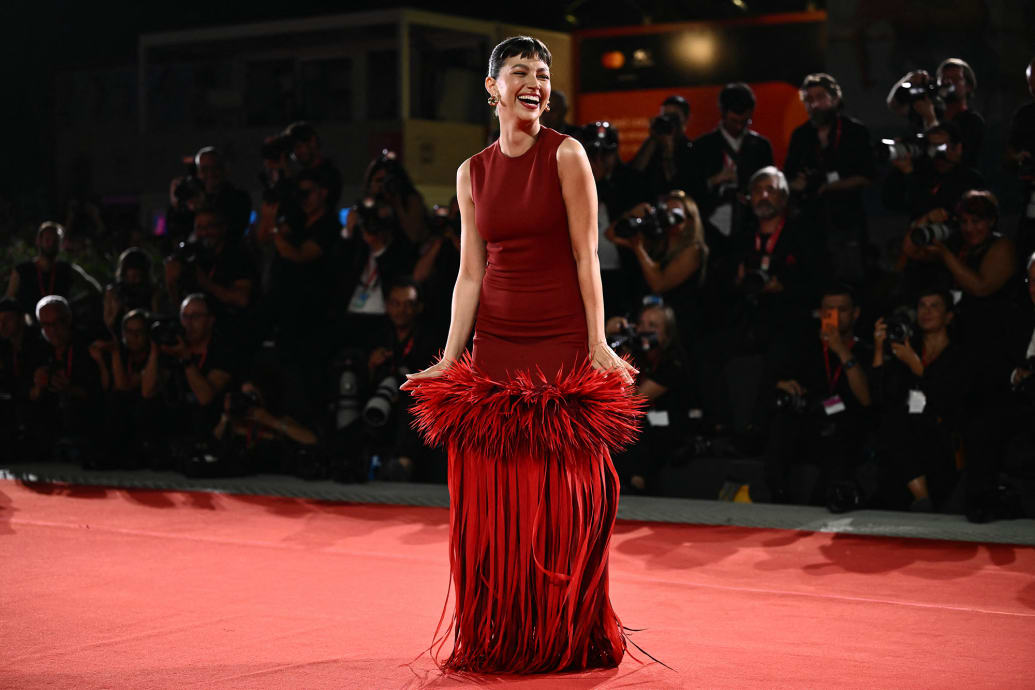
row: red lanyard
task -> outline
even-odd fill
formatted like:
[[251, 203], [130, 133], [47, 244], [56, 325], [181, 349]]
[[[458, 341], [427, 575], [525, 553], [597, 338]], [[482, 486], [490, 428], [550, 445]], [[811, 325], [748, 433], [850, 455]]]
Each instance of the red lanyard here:
[[933, 361], [937, 359], [939, 353], [929, 359], [928, 358], [925, 345], [922, 351], [921, 360], [923, 366], [925, 370]]
[[401, 359], [407, 357], [413, 349], [415, 337], [411, 335], [406, 344], [401, 355]]
[[[842, 121], [839, 115], [837, 119], [837, 124], [832, 152], [833, 154], [837, 153], [841, 139], [842, 133]], [[820, 158], [822, 158], [823, 147], [819, 145], [818, 138], [818, 133], [817, 135], [817, 145]]]
[[379, 276], [379, 269], [375, 258], [372, 253], [370, 256], [370, 273], [368, 278], [364, 285], [365, 291], [369, 291], [371, 287], [375, 284]]
[[37, 279], [41, 297], [43, 297], [55, 294], [54, 290], [57, 271], [57, 264], [55, 263], [52, 267], [50, 273], [50, 288], [49, 292], [45, 292], [42, 276], [42, 272], [40, 269], [38, 264], [36, 264]]
[[[778, 240], [785, 224], [785, 219], [781, 219], [779, 224], [775, 231], [771, 233], [769, 238], [766, 243], [765, 248], [765, 254], [772, 255]], [[760, 231], [756, 233], [755, 242], [755, 248], [756, 252], [762, 251], [762, 233]]]
[[[828, 345], [824, 342], [823, 345], [823, 352], [828, 384], [829, 393], [833, 394], [839, 379], [843, 371], [843, 363], [839, 364], [832, 376], [831, 373]], [[853, 348], [856, 342], [854, 337], [849, 346], [850, 351]]]

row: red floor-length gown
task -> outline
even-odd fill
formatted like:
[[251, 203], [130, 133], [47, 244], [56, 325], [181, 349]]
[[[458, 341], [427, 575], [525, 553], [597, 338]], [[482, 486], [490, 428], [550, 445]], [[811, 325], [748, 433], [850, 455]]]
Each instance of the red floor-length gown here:
[[626, 637], [608, 599], [608, 553], [620, 488], [608, 451], [634, 439], [642, 406], [616, 373], [606, 375], [591, 368], [587, 356], [587, 328], [557, 167], [557, 149], [566, 136], [543, 126], [534, 145], [521, 156], [507, 157], [496, 143], [471, 158], [470, 177], [478, 231], [486, 243], [487, 262], [479, 299], [473, 349], [440, 377], [421, 381], [413, 392], [417, 424], [429, 442], [446, 446], [449, 452], [450, 564], [456, 597], [453, 617], [434, 654], [452, 637], [453, 650], [440, 667], [451, 671], [531, 673], [618, 666], [626, 649]]

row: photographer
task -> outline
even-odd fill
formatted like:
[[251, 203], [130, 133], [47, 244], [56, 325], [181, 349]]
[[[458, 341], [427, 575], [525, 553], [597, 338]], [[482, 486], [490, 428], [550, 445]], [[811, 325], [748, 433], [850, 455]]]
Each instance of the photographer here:
[[296, 420], [284, 409], [284, 383], [282, 373], [272, 368], [257, 367], [242, 384], [239, 391], [226, 393], [223, 399], [221, 416], [212, 431], [214, 460], [196, 456], [184, 467], [188, 476], [232, 476], [267, 472], [293, 474], [314, 479], [322, 479], [322, 455], [317, 434], [307, 425]]
[[147, 253], [138, 247], [130, 247], [119, 255], [116, 265], [114, 282], [105, 287], [103, 302], [103, 320], [109, 334], [114, 338], [118, 339], [124, 315], [133, 310], [146, 310], [154, 313], [159, 311], [159, 296], [153, 288], [151, 276], [151, 260]]
[[916, 334], [910, 322], [881, 318], [875, 323], [872, 390], [874, 400], [881, 414], [879, 443], [890, 481], [890, 507], [896, 509], [910, 496], [909, 510], [929, 512], [941, 507], [951, 493], [957, 478], [955, 455], [958, 440], [954, 432], [962, 428], [964, 404], [974, 380], [968, 352], [950, 340], [948, 328], [953, 319], [951, 294], [939, 289], [922, 290], [916, 304]]
[[[965, 438], [966, 488], [966, 516], [971, 522], [985, 522], [996, 519], [1020, 517], [1019, 502], [1010, 487], [1001, 483], [999, 474], [1030, 479], [1035, 475], [1035, 456], [1032, 452], [1035, 441], [1032, 431], [1032, 422], [1035, 418], [1035, 348], [1035, 330], [1019, 363], [1009, 375], [1009, 384], [1014, 392], [1012, 396], [978, 412], [968, 426]], [[1035, 305], [1035, 254], [1028, 257], [1026, 272], [1026, 285], [1031, 303]], [[1013, 352], [1011, 360], [1018, 361], [1017, 353]]]
[[[420, 248], [413, 270], [413, 280], [420, 286], [424, 304], [424, 320], [434, 328], [449, 324], [453, 289], [460, 264], [460, 213], [457, 198], [453, 196], [448, 206], [435, 205], [429, 224], [430, 232], [428, 237]], [[444, 331], [440, 336], [445, 337]]]
[[1013, 279], [1017, 271], [1014, 243], [997, 231], [999, 212], [997, 199], [990, 191], [970, 190], [963, 194], [955, 209], [959, 232], [955, 232], [956, 223], [940, 226], [953, 233], [947, 237], [934, 237], [932, 232], [917, 232], [907, 235], [903, 251], [916, 262], [930, 262], [943, 268], [951, 279], [950, 287], [961, 294], [955, 309], [955, 326], [960, 344], [967, 348], [980, 364], [977, 388], [983, 404], [990, 404], [989, 396], [1005, 393], [1005, 382], [1009, 369], [1009, 353], [1024, 335], [1018, 332], [1017, 325], [1025, 321], [1014, 304], [1015, 284]]
[[184, 295], [199, 292], [209, 295], [220, 329], [227, 338], [242, 346], [248, 345], [247, 320], [253, 300], [253, 292], [258, 281], [256, 271], [250, 259], [241, 246], [241, 242], [229, 239], [227, 220], [221, 211], [213, 206], [202, 206], [196, 211], [194, 219], [194, 236], [197, 241], [183, 244], [177, 253], [167, 259], [165, 263], [166, 285], [170, 304], [180, 304]]
[[33, 365], [32, 384], [28, 394], [36, 438], [45, 439], [44, 443], [55, 444], [59, 439], [70, 444], [73, 452], [86, 467], [92, 466], [95, 456], [102, 388], [102, 380], [95, 353], [91, 353], [85, 341], [74, 334], [71, 308], [64, 296], [50, 295], [40, 300], [36, 309], [36, 317], [46, 344], [39, 353], [40, 357]]
[[540, 123], [563, 134], [578, 138], [580, 134], [580, 128], [569, 125], [566, 121], [566, 117], [569, 109], [567, 96], [565, 92], [559, 89], [554, 89], [550, 91], [549, 107], [543, 112]]
[[36, 234], [37, 255], [30, 261], [20, 263], [12, 270], [5, 295], [17, 300], [24, 313], [34, 315], [39, 301], [48, 295], [59, 295], [70, 301], [75, 299], [74, 295], [85, 292], [99, 296], [102, 287], [78, 265], [58, 259], [64, 230], [60, 224], [48, 220], [40, 225]]
[[[1018, 109], [1012, 116], [1006, 153], [1006, 164], [1008, 169], [1013, 171], [1021, 185], [1021, 210], [1016, 239], [1021, 260], [1035, 252], [1035, 100], [1033, 100]], [[1035, 99], [1035, 58], [1026, 67], [1026, 77], [1029, 93]]]
[[651, 404], [643, 433], [634, 445], [615, 456], [615, 465], [624, 486], [638, 493], [657, 492], [654, 475], [666, 462], [683, 439], [689, 414], [695, 399], [689, 359], [679, 340], [676, 314], [670, 306], [655, 305], [644, 308], [634, 330], [623, 317], [611, 317], [605, 326], [610, 346], [621, 354], [632, 356], [640, 372], [637, 381], [637, 393]]
[[889, 108], [895, 113], [908, 118], [914, 133], [923, 132], [940, 123], [951, 122], [959, 130], [963, 149], [963, 163], [969, 167], [976, 167], [984, 134], [984, 119], [977, 113], [969, 108], [969, 100], [977, 86], [976, 76], [969, 64], [958, 58], [948, 58], [938, 66], [934, 79], [926, 70], [915, 70], [905, 75], [894, 84], [886, 99]]
[[633, 311], [633, 299], [639, 272], [635, 265], [637, 261], [630, 251], [613, 243], [607, 233], [624, 214], [638, 204], [647, 200], [648, 196], [641, 177], [621, 161], [618, 155], [619, 133], [608, 121], [597, 121], [583, 126], [580, 139], [587, 153], [596, 185], [598, 204], [598, 250], [604, 299], [605, 315], [628, 314]]
[[403, 278], [395, 281], [388, 290], [387, 323], [377, 330], [367, 357], [367, 368], [373, 397], [389, 403], [389, 407], [373, 405], [368, 399], [363, 415], [375, 444], [381, 446], [379, 455], [388, 458], [384, 473], [386, 477], [394, 479], [445, 480], [444, 467], [432, 465], [439, 454], [424, 447], [412, 424], [413, 419], [410, 409], [412, 398], [408, 392], [398, 392], [397, 388], [405, 373], [419, 370], [428, 361], [433, 360], [441, 338], [425, 329], [420, 318], [423, 308], [420, 291], [413, 281]]
[[31, 454], [31, 442], [27, 433], [29, 414], [29, 391], [33, 384], [33, 364], [44, 359], [44, 343], [40, 338], [38, 329], [27, 325], [25, 316], [16, 300], [9, 297], [0, 298], [0, 444], [9, 449], [11, 457], [17, 457], [23, 453], [27, 456]]
[[[415, 246], [419, 246], [425, 238], [428, 231], [425, 205], [423, 198], [412, 182], [409, 175], [398, 159], [396, 152], [385, 149], [378, 157], [371, 161], [364, 175], [363, 197], [385, 201], [390, 208], [408, 242]], [[347, 219], [347, 237], [355, 237], [356, 231], [355, 222], [360, 218], [353, 218], [351, 213]]]
[[326, 181], [328, 192], [326, 203], [330, 209], [336, 210], [341, 197], [342, 189], [342, 178], [341, 174], [332, 161], [321, 153], [319, 137], [314, 127], [306, 122], [296, 122], [285, 128], [284, 135], [290, 140], [291, 148], [291, 156], [302, 170], [310, 170]]
[[810, 118], [792, 132], [784, 170], [797, 206], [802, 213], [812, 217], [822, 233], [824, 249], [832, 261], [831, 272], [838, 279], [860, 282], [863, 276], [861, 251], [867, 237], [862, 191], [876, 176], [875, 165], [867, 128], [859, 121], [842, 114], [843, 106], [841, 87], [831, 75], [820, 73], [805, 76], [798, 92]]
[[170, 239], [174, 242], [178, 242], [189, 236], [194, 225], [194, 214], [199, 207], [208, 206], [219, 210], [225, 219], [228, 236], [233, 241], [240, 240], [250, 223], [252, 207], [248, 193], [232, 185], [227, 178], [226, 164], [223, 154], [213, 146], [205, 146], [195, 154], [192, 167], [186, 176], [175, 178], [170, 185], [170, 207], [167, 213], [167, 226]]
[[660, 296], [674, 310], [680, 326], [680, 338], [685, 345], [690, 346], [702, 321], [699, 314], [700, 290], [707, 262], [708, 248], [704, 238], [704, 230], [696, 204], [682, 190], [673, 190], [657, 208], [645, 203], [638, 205], [622, 216], [620, 220], [607, 229], [606, 236], [614, 245], [631, 250], [639, 264], [644, 279], [650, 292]]
[[672, 94], [662, 102], [658, 115], [651, 120], [649, 136], [643, 143], [629, 165], [632, 170], [641, 175], [649, 197], [653, 198], [675, 188], [689, 189], [692, 182], [693, 164], [691, 150], [693, 145], [686, 137], [685, 130], [690, 118], [690, 107], [685, 98]]
[[[860, 313], [852, 291], [847, 285], [832, 285], [823, 291], [819, 311], [821, 319], [818, 337], [811, 336], [808, 343], [801, 343], [786, 360], [776, 365], [775, 404], [776, 410], [771, 419], [766, 457], [766, 480], [773, 502], [801, 501], [812, 504], [835, 503], [830, 501], [835, 485], [852, 481], [854, 469], [860, 465], [869, 421], [867, 410], [872, 403], [866, 369], [872, 359], [872, 347], [860, 341], [853, 332]], [[820, 479], [811, 495], [800, 495], [799, 487], [787, 486], [787, 471], [792, 463], [817, 466], [820, 470]], [[841, 510], [850, 506], [837, 505]]]
[[368, 197], [357, 204], [348, 216], [355, 219], [353, 226], [357, 233], [349, 238], [347, 270], [344, 276], [344, 295], [348, 300], [346, 322], [349, 337], [344, 340], [346, 345], [364, 347], [368, 344], [354, 338], [370, 333], [375, 324], [386, 314], [387, 288], [400, 278], [409, 274], [415, 262], [413, 249], [402, 232], [394, 213], [394, 208], [386, 200]]
[[210, 428], [215, 424], [222, 395], [232, 379], [234, 356], [215, 333], [216, 320], [207, 297], [199, 292], [185, 297], [180, 307], [179, 328], [165, 324], [152, 328], [152, 336], [155, 342], [141, 375], [141, 390], [143, 399], [152, 400], [162, 392], [167, 408], [168, 431], [175, 437], [192, 442], [198, 430]]
[[726, 84], [719, 94], [720, 121], [717, 128], [694, 141], [693, 167], [696, 177], [693, 186], [687, 187], [698, 204], [709, 235], [708, 242], [717, 256], [723, 256], [732, 248], [726, 240], [735, 234], [745, 220], [743, 210], [745, 193], [750, 179], [760, 168], [773, 165], [772, 144], [764, 137], [749, 128], [756, 104], [754, 93], [746, 83]]

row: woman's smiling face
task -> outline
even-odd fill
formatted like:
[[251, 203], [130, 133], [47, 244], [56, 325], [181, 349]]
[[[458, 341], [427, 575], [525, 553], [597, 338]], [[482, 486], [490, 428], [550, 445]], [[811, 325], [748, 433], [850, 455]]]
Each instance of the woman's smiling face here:
[[490, 94], [499, 96], [498, 112], [502, 118], [505, 113], [524, 121], [534, 120], [538, 119], [548, 104], [551, 90], [549, 66], [539, 58], [532, 57], [512, 56], [505, 60], [496, 79], [490, 77], [486, 79], [486, 87]]

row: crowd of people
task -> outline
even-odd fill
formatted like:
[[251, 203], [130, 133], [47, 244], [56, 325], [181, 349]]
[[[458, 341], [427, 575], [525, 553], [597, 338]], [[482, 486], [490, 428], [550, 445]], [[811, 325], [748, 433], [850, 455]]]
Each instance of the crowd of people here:
[[[985, 122], [969, 105], [978, 80], [967, 62], [953, 58], [903, 77], [890, 91], [887, 106], [903, 117], [902, 137], [874, 142], [865, 124], [849, 116], [837, 78], [821, 72], [804, 77], [799, 92], [809, 118], [793, 131], [785, 161], [774, 161], [771, 142], [750, 127], [757, 103], [750, 85], [731, 82], [719, 94], [720, 119], [712, 130], [692, 141], [685, 136], [691, 108], [679, 95], [664, 100], [639, 151], [627, 164], [618, 157], [619, 132], [608, 121], [568, 126], [561, 91], [543, 123], [583, 142], [597, 183], [600, 260], [610, 343], [638, 363], [638, 392], [650, 402], [640, 441], [614, 459], [626, 491], [660, 494], [663, 470], [706, 453], [762, 457], [766, 482], [750, 487], [752, 500], [824, 504], [837, 511], [863, 506], [964, 511], [975, 521], [1021, 514], [1025, 498], [1018, 488], [1035, 470], [1030, 420], [1035, 419], [1035, 318], [1035, 100], [1015, 113], [1004, 160], [1024, 193], [1024, 208], [1003, 210], [978, 169]], [[256, 200], [230, 181], [222, 152], [208, 145], [197, 152], [191, 174], [172, 180], [162, 237], [134, 236], [118, 255], [113, 281], [104, 287], [60, 254], [73, 229], [47, 221], [36, 231], [36, 257], [13, 267], [0, 309], [0, 382], [4, 443], [22, 457], [72, 459], [88, 467], [154, 467], [205, 477], [276, 471], [312, 478], [445, 481], [443, 453], [424, 446], [413, 429], [401, 377], [432, 363], [444, 340], [461, 252], [458, 204], [428, 207], [397, 155], [387, 150], [368, 164], [360, 199], [342, 211], [343, 178], [309, 123], [297, 122], [262, 143], [262, 194]], [[881, 184], [883, 205], [910, 217], [894, 243], [882, 248], [871, 241], [862, 192]], [[1003, 228], [998, 219], [1018, 210], [1019, 225]], [[1025, 72], [1035, 97], [1035, 62]]]

